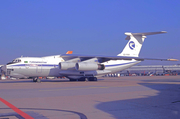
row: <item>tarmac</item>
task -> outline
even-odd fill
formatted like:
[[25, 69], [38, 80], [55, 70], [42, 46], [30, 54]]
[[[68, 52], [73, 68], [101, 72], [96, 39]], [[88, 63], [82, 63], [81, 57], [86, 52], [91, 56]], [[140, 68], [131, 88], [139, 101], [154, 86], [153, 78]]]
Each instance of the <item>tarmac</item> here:
[[71, 82], [66, 79], [43, 79], [41, 83], [32, 82], [32, 79], [4, 80], [0, 80], [0, 119], [22, 119], [26, 118], [31, 119], [94, 119], [180, 119], [180, 76], [134, 76], [129, 77], [100, 77], [97, 82], [90, 81], [84, 82], [76, 81], [78, 82]]

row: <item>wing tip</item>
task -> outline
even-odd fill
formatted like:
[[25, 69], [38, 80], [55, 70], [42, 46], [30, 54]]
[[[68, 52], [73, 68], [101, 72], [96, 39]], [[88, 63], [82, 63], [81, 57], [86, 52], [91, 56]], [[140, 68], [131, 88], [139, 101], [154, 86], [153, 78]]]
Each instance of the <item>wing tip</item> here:
[[166, 59], [169, 61], [180, 61], [177, 59]]
[[167, 33], [167, 31], [160, 31], [163, 33]]

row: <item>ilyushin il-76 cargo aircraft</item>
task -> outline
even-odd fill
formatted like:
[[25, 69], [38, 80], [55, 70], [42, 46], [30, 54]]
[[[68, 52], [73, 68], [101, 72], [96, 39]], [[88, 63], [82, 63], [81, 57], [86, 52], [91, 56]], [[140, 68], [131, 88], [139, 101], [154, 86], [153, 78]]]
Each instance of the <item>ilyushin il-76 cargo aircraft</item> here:
[[151, 60], [172, 61], [178, 61], [175, 59], [163, 59], [143, 58], [139, 57], [139, 55], [143, 42], [147, 35], [152, 35], [157, 34], [166, 33], [165, 31], [162, 31], [158, 32], [136, 33], [132, 33], [126, 32], [125, 35], [127, 35], [126, 40], [129, 40], [122, 52], [116, 56], [104, 56], [79, 55], [68, 53], [60, 55], [49, 56], [43, 57], [22, 57], [14, 59], [14, 60], [6, 65], [3, 66], [2, 69], [6, 74], [12, 77], [18, 78], [22, 78], [33, 77], [33, 82], [38, 82], [42, 81], [37, 77], [65, 77], [69, 79], [71, 81], [83, 81], [87, 80], [92, 81], [97, 81], [97, 77], [112, 73], [115, 73], [121, 71], [139, 63], [142, 61], [147, 60]]

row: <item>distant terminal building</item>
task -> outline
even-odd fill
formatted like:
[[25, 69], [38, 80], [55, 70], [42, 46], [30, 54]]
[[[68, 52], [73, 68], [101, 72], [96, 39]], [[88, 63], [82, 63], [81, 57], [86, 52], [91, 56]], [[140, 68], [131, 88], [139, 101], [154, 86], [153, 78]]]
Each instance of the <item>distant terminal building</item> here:
[[138, 76], [151, 75], [149, 76], [154, 75], [180, 75], [180, 65], [148, 65], [144, 66], [134, 66], [125, 70], [124, 70], [120, 72], [118, 72], [114, 74], [109, 74], [105, 76]]
[[180, 70], [180, 65], [148, 65], [146, 66], [134, 66], [125, 70], [126, 71], [128, 71], [133, 73], [148, 72], [158, 72], [156, 73], [161, 72], [165, 73], [168, 72], [179, 72]]

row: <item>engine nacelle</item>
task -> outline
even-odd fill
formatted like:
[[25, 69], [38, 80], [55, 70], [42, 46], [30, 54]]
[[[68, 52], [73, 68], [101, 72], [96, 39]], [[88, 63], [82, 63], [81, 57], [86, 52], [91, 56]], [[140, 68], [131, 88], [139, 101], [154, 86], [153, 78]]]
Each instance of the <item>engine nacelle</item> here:
[[73, 62], [60, 62], [59, 65], [59, 69], [64, 70], [75, 70], [75, 64], [77, 63]]
[[106, 67], [102, 64], [99, 64], [87, 62], [79, 62], [81, 63], [76, 63], [75, 68], [76, 70], [81, 71], [85, 71], [98, 70], [104, 70], [105, 68]]

